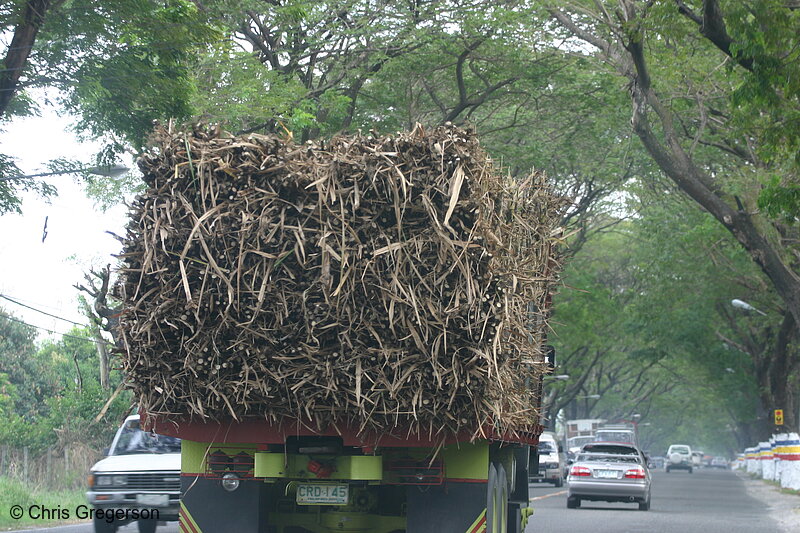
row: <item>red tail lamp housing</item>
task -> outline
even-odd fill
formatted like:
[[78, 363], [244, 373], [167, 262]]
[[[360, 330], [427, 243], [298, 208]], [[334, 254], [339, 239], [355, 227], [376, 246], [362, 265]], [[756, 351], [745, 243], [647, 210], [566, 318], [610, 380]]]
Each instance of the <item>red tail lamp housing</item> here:
[[624, 477], [628, 479], [646, 479], [646, 473], [642, 467], [635, 467], [637, 468], [628, 469], [625, 473]]
[[570, 476], [583, 477], [591, 477], [591, 471], [588, 467], [578, 466], [573, 466], [570, 470]]

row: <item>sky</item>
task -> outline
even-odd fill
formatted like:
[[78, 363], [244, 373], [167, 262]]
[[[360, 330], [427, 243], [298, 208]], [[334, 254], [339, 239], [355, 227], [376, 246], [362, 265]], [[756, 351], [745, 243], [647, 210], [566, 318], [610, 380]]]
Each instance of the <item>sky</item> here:
[[[37, 309], [83, 324], [88, 323], [78, 306], [78, 292], [73, 285], [84, 281], [84, 275], [91, 267], [100, 268], [109, 263], [114, 264], [116, 259], [111, 255], [120, 252], [121, 246], [106, 230], [123, 235], [127, 208], [121, 204], [103, 213], [86, 196], [74, 175], [65, 174], [40, 178], [57, 187], [59, 193], [48, 202], [34, 194], [23, 195], [22, 215], [10, 214], [0, 215], [0, 293]], [[90, 161], [97, 148], [96, 144], [82, 143], [69, 131], [70, 119], [58, 116], [52, 111], [44, 109], [41, 116], [15, 120], [0, 133], [0, 152], [15, 157], [18, 167], [27, 174], [47, 171], [46, 162], [57, 157]], [[33, 311], [0, 298], [0, 308], [20, 319], [39, 328], [43, 337], [54, 338], [43, 329], [67, 333], [74, 324]], [[42, 241], [46, 217], [47, 221], [47, 237]]]

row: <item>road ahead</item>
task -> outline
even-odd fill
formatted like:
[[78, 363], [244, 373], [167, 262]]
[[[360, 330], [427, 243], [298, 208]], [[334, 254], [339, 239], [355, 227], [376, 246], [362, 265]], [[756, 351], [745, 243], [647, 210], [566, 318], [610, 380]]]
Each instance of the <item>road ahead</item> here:
[[639, 511], [637, 505], [599, 502], [582, 502], [579, 509], [566, 509], [566, 487], [557, 489], [547, 484], [534, 484], [530, 486], [531, 505], [536, 509], [525, 533], [591, 532], [596, 533], [692, 533], [778, 533], [783, 531], [771, 517], [769, 511], [763, 503], [747, 494], [744, 481], [731, 471], [700, 469], [693, 473], [654, 471], [653, 479], [651, 511]]

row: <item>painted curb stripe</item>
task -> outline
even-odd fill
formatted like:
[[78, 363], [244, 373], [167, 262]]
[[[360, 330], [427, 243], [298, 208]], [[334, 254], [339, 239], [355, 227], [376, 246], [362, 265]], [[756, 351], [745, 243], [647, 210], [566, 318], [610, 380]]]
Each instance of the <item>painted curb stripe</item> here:
[[183, 502], [181, 502], [179, 514], [179, 523], [180, 529], [182, 533], [202, 533]]
[[476, 520], [469, 528], [466, 533], [484, 533], [486, 530], [486, 509], [484, 509]]

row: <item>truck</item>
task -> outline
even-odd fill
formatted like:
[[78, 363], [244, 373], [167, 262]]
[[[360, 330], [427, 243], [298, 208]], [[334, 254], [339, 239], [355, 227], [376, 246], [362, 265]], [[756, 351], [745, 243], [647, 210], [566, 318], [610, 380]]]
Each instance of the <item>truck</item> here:
[[637, 426], [634, 422], [624, 421], [618, 421], [611, 423], [604, 423], [598, 429], [595, 434], [595, 440], [599, 442], [618, 442], [632, 444], [638, 447], [638, 435]]
[[566, 432], [565, 437], [567, 454], [573, 455], [580, 451], [581, 448], [584, 444], [595, 441], [595, 433], [605, 421], [605, 419], [574, 419], [566, 421]]
[[123, 304], [119, 325], [124, 369], [139, 400], [143, 426], [156, 433], [181, 439], [181, 533], [236, 531], [242, 533], [522, 533], [531, 514], [528, 491], [529, 470], [537, 470], [535, 449], [543, 429], [538, 418], [544, 375], [555, 367], [555, 352], [545, 345], [551, 290], [557, 272], [554, 225], [564, 201], [550, 194], [540, 174], [506, 188], [498, 178], [483, 174], [491, 167], [470, 132], [448, 125], [427, 134], [420, 126], [404, 136], [343, 138], [297, 146], [273, 136], [231, 137], [208, 128], [185, 133], [166, 128], [156, 135], [161, 143], [139, 162], [149, 188], [134, 206], [117, 294]]

